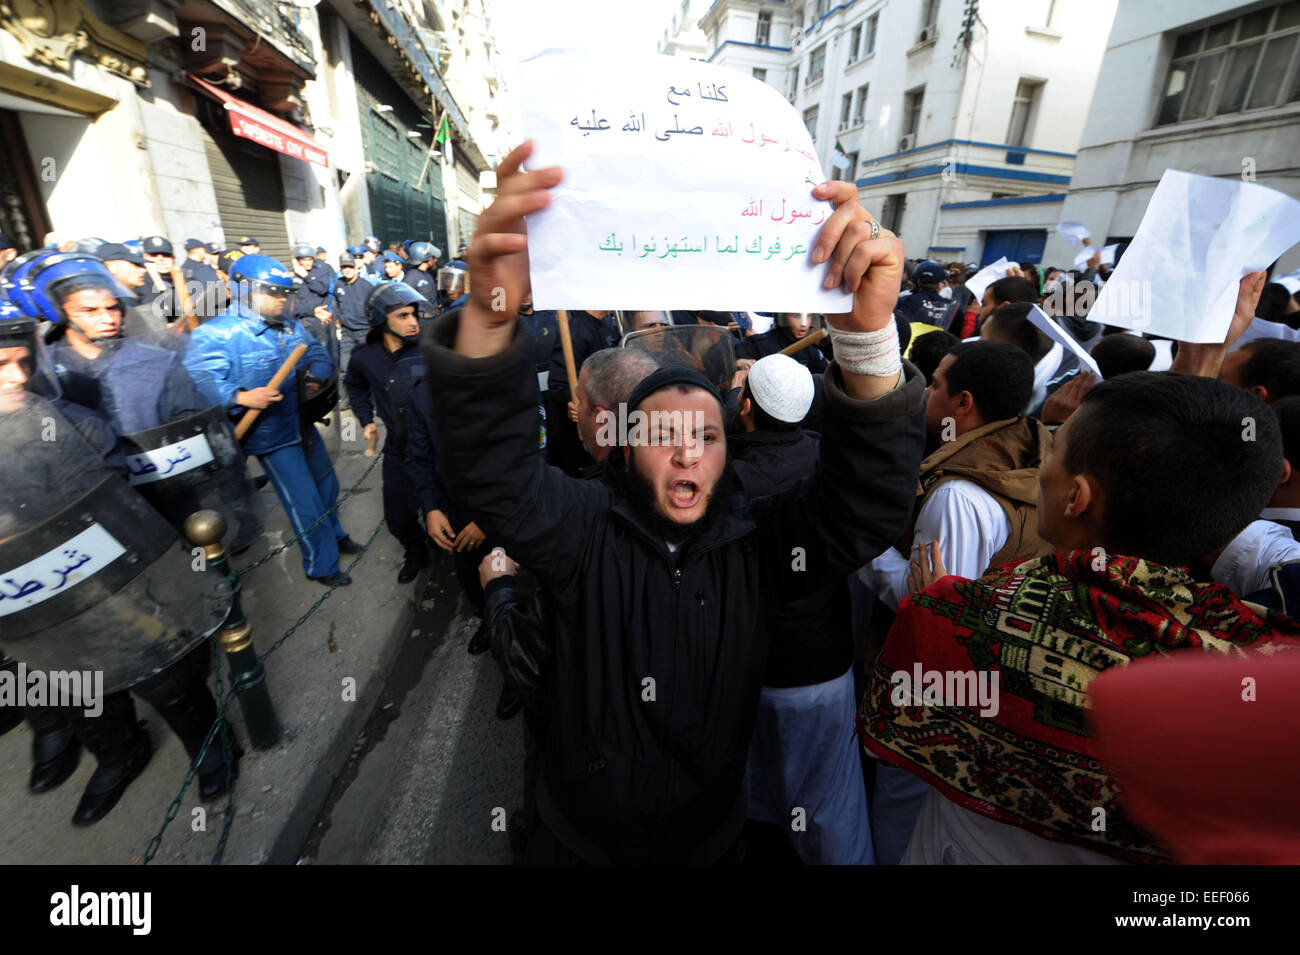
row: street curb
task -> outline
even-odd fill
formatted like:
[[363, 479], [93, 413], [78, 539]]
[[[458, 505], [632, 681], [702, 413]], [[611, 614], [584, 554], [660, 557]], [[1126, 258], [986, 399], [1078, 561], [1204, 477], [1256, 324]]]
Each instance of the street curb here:
[[[358, 700], [367, 699], [365, 706], [354, 706], [333, 732], [324, 758], [317, 765], [271, 846], [264, 864], [277, 865], [292, 865], [297, 863], [300, 851], [307, 841], [317, 818], [327, 801], [336, 780], [348, 762], [353, 743], [374, 713], [402, 646], [409, 633], [416, 611], [415, 601], [409, 598], [389, 636], [383, 642], [375, 673], [365, 686], [358, 685]], [[422, 592], [432, 568], [432, 563], [412, 583], [416, 593]]]

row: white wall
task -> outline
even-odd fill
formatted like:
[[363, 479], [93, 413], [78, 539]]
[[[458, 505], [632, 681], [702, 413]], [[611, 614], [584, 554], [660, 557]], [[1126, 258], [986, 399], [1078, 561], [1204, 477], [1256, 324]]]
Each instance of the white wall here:
[[[1210, 19], [1220, 20], [1253, 8], [1223, 0], [1155, 0], [1143, 3], [1124, 0], [1117, 14], [1084, 131], [1074, 178], [1061, 216], [1086, 223], [1099, 240], [1107, 236], [1133, 236], [1156, 184], [1167, 167], [1207, 175], [1234, 177], [1242, 175], [1244, 160], [1253, 160], [1257, 182], [1300, 198], [1300, 104], [1160, 127], [1154, 125], [1166, 77], [1175, 34]], [[1062, 238], [1052, 235], [1044, 254], [1062, 260], [1071, 252]], [[1300, 267], [1300, 250], [1291, 250], [1281, 261], [1284, 270]]]

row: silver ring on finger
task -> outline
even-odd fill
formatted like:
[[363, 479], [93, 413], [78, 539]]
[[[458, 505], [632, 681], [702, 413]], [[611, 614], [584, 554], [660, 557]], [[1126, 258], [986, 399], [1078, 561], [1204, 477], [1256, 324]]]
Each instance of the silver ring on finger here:
[[870, 230], [869, 240], [875, 240], [880, 236], [881, 230], [879, 222], [871, 219], [870, 226], [871, 232]]

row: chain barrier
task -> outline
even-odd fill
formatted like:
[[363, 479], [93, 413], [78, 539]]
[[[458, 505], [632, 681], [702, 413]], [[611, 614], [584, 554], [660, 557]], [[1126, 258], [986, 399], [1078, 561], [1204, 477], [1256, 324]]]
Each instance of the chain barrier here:
[[335, 503], [315, 521], [289, 540], [279, 545], [249, 565], [234, 571], [236, 578], [242, 577], [296, 544], [313, 530], [331, 517], [346, 500], [356, 493], [362, 483], [381, 460], [381, 454], [376, 454], [366, 469], [349, 489], [341, 495]]
[[[221, 656], [215, 634], [208, 638], [212, 655], [217, 704], [217, 716], [209, 730], [199, 751], [193, 759], [177, 794], [168, 807], [158, 832], [151, 838], [142, 857], [142, 864], [148, 865], [159, 851], [165, 831], [180, 811], [185, 795], [216, 736], [220, 733], [222, 750], [228, 768], [233, 766], [232, 740], [225, 714], [227, 708], [240, 688], [233, 683], [226, 691], [221, 675]], [[235, 572], [240, 577], [294, 544], [324, 520], [358, 489], [380, 459], [378, 454], [353, 485], [322, 518], [289, 541], [269, 552], [253, 564]], [[210, 863], [214, 865], [221, 863], [234, 820], [234, 794], [236, 778], [233, 774], [228, 782], [221, 834]], [[258, 659], [263, 662], [284, 644], [323, 604], [337, 590], [336, 586], [327, 589]], [[365, 556], [386, 523], [381, 518], [344, 572], [350, 573]]]

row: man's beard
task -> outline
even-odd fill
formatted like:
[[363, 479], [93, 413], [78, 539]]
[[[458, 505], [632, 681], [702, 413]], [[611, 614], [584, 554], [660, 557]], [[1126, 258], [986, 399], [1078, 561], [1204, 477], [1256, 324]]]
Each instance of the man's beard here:
[[662, 514], [656, 507], [656, 491], [651, 481], [641, 474], [631, 459], [625, 462], [622, 482], [624, 493], [640, 520], [652, 534], [678, 546], [706, 536], [714, 530], [732, 509], [734, 482], [730, 450], [728, 450], [725, 466], [711, 492], [704, 514], [691, 523], [680, 523]]

